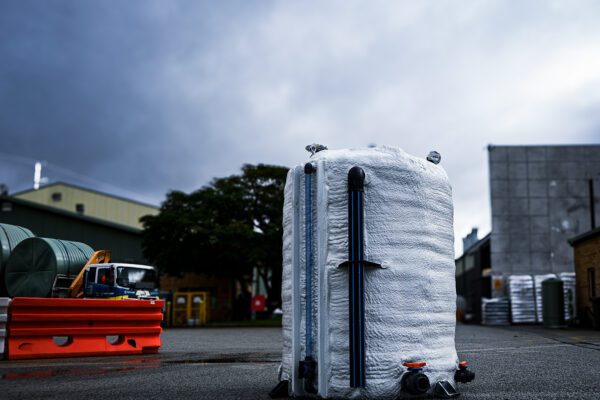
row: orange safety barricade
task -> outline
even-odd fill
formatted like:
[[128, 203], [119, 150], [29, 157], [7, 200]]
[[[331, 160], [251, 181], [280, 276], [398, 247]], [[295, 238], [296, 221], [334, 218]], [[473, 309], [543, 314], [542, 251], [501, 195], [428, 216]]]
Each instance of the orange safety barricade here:
[[113, 300], [57, 298], [53, 299], [43, 298], [14, 298], [10, 304], [7, 343], [8, 360], [22, 359], [89, 356], [157, 353], [161, 345], [160, 340], [163, 300]]

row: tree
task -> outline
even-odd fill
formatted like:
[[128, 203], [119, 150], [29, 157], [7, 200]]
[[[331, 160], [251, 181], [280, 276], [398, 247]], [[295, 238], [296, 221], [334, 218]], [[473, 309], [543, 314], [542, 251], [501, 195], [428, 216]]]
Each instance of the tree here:
[[163, 272], [174, 274], [189, 272], [205, 273], [210, 275], [227, 276], [245, 283], [256, 267], [267, 289], [271, 307], [280, 306], [281, 292], [282, 228], [283, 192], [287, 170], [283, 167], [260, 164], [243, 166], [241, 175], [214, 179], [209, 185], [189, 194], [177, 191], [168, 193], [158, 215], [142, 217], [144, 255]]

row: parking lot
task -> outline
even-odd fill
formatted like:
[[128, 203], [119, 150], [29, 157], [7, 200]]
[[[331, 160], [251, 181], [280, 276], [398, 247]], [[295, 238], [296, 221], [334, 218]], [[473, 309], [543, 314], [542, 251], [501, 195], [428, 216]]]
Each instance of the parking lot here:
[[[0, 397], [4, 399], [104, 399], [109, 398], [134, 399], [175, 398], [214, 399], [268, 399], [267, 392], [277, 383], [277, 371], [281, 356], [281, 330], [277, 328], [208, 328], [204, 329], [168, 329], [163, 334], [163, 346], [159, 354], [143, 356], [81, 358], [0, 362]], [[457, 348], [460, 358], [468, 360], [476, 375], [475, 381], [467, 385], [460, 385], [461, 399], [600, 399], [600, 332], [577, 330], [550, 331], [539, 327], [521, 327], [499, 328], [459, 325], [457, 329]]]

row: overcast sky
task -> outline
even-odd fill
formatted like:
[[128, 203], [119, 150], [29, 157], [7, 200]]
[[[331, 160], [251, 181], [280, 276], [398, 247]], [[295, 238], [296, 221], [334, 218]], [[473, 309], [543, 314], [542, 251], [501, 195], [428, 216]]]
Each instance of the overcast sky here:
[[168, 190], [192, 191], [209, 182], [212, 177], [235, 174], [243, 163], [268, 163], [290, 166], [306, 161], [305, 145], [316, 141], [333, 148], [363, 147], [371, 143], [397, 146], [423, 158], [430, 150], [438, 150], [454, 187], [457, 240], [476, 225], [486, 234], [490, 226], [487, 144], [600, 143], [600, 3], [596, 1], [306, 1], [101, 1], [1, 0], [0, 9], [0, 179], [14, 191], [31, 187], [34, 160], [46, 161], [44, 174], [51, 181], [64, 180], [159, 205]]

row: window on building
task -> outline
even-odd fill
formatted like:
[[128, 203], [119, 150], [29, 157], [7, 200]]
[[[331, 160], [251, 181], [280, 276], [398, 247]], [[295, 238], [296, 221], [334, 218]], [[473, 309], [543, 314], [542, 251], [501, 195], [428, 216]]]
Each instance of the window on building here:
[[588, 268], [588, 290], [589, 296], [591, 299], [596, 297], [596, 285], [595, 268]]
[[470, 254], [466, 256], [465, 261], [464, 271], [466, 272], [474, 268], [475, 264], [475, 258], [474, 254]]
[[82, 203], [77, 203], [76, 206], [76, 212], [82, 214], [84, 213], [85, 209], [84, 204]]
[[53, 202], [60, 202], [62, 199], [62, 193], [58, 192], [53, 192], [51, 196]]

